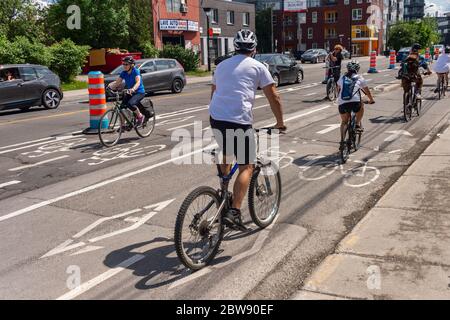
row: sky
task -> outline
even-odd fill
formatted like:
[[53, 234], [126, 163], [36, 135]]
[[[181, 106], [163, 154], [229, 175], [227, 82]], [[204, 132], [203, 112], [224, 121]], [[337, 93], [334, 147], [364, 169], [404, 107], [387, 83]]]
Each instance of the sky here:
[[441, 15], [445, 12], [450, 12], [450, 0], [429, 0], [425, 2], [427, 6], [433, 4], [434, 4], [434, 6], [428, 9], [426, 9], [426, 13], [430, 13], [430, 15], [434, 15], [437, 10], [439, 13], [439, 15]]

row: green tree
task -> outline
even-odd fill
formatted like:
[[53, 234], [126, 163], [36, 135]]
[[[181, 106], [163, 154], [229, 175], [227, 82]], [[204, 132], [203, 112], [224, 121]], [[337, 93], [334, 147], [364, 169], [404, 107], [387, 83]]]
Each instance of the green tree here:
[[152, 5], [152, 0], [128, 0], [129, 5], [130, 19], [128, 24], [129, 38], [129, 45], [127, 49], [135, 51], [143, 51], [146, 45], [148, 50], [148, 44], [152, 42], [153, 38], [153, 28]]
[[[104, 48], [127, 47], [129, 42], [129, 35], [128, 24], [130, 20], [129, 7], [124, 1], [118, 0], [59, 0], [58, 2], [50, 6], [48, 10], [47, 20], [47, 29], [50, 30], [56, 40], [59, 41], [67, 38], [80, 45], [87, 45], [93, 48]], [[80, 8], [81, 16], [81, 29], [76, 29], [70, 30], [67, 26], [67, 21], [70, 16], [67, 12], [67, 8], [72, 5], [76, 5]]]
[[0, 13], [0, 34], [6, 36], [7, 39], [11, 40], [18, 36], [22, 36], [26, 37], [33, 42], [37, 41], [42, 42], [49, 39], [44, 25], [45, 17], [45, 9], [35, 4], [30, 0], [1, 0]]
[[439, 42], [440, 36], [438, 32], [438, 26], [436, 20], [433, 18], [425, 18], [420, 20], [404, 22], [399, 22], [390, 27], [388, 34], [388, 46], [398, 51], [401, 48], [410, 46], [414, 43], [419, 43], [424, 48], [428, 47]]
[[58, 74], [63, 82], [68, 82], [72, 81], [86, 61], [88, 54], [89, 46], [77, 46], [73, 41], [65, 39], [58, 43], [56, 43], [49, 48], [51, 58], [49, 68]]
[[269, 7], [267, 9], [259, 11], [256, 14], [255, 20], [256, 30], [256, 35], [258, 40], [258, 44], [257, 48], [258, 52], [263, 53], [270, 53], [272, 49], [271, 40], [271, 31], [272, 15], [272, 11]]

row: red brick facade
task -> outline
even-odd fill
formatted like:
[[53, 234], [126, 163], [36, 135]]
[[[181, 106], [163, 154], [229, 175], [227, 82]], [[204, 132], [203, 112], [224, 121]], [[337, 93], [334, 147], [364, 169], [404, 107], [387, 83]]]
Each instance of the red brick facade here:
[[[383, 32], [380, 28], [378, 34], [372, 33], [368, 29], [366, 24], [372, 12], [367, 13], [369, 5], [377, 5], [383, 12], [383, 0], [360, 0], [360, 4], [358, 0], [350, 0], [347, 6], [343, 0], [321, 0], [321, 6], [308, 8], [306, 15], [306, 23], [299, 24], [299, 19], [302, 13], [284, 13], [285, 24], [284, 29], [285, 36], [283, 41], [282, 33], [283, 27], [281, 22], [283, 14], [279, 11], [274, 13], [274, 39], [276, 39], [276, 47], [278, 52], [287, 51], [295, 52], [310, 49], [315, 47], [320, 48], [329, 49], [333, 48], [335, 44], [342, 44], [348, 51], [352, 47], [355, 55], [368, 55], [371, 48], [379, 53], [383, 47]], [[355, 16], [361, 19], [355, 20], [351, 20], [353, 9], [357, 9]], [[350, 30], [353, 30], [352, 39], [352, 46], [350, 44]]]

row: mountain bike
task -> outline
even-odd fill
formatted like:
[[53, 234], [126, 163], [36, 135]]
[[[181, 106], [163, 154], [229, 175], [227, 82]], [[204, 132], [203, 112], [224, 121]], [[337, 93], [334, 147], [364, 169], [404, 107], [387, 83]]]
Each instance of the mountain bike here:
[[418, 116], [419, 116], [421, 111], [422, 105], [422, 101], [419, 99], [417, 99], [417, 89], [416, 82], [412, 81], [410, 85], [410, 88], [408, 92], [404, 92], [403, 99], [403, 108], [404, 118], [406, 122], [410, 121], [412, 117], [413, 109], [414, 109], [417, 115]]
[[445, 74], [439, 74], [438, 72], [437, 76], [439, 77], [438, 94], [438, 98], [440, 101], [441, 97], [445, 97], [448, 84], [445, 77]]
[[[228, 190], [231, 179], [238, 169], [238, 164], [234, 163], [229, 175], [222, 175], [219, 164], [216, 164], [221, 187], [216, 190], [208, 186], [202, 186], [197, 188], [188, 195], [183, 202], [177, 215], [174, 236], [176, 252], [181, 262], [188, 268], [195, 271], [204, 267], [214, 258], [218, 251], [224, 235], [225, 225], [222, 219], [223, 214], [231, 208], [233, 194]], [[281, 178], [279, 170], [275, 162], [263, 158], [259, 152], [259, 132], [264, 131], [271, 135], [274, 128], [255, 129], [257, 145], [257, 159], [248, 192], [248, 201], [249, 211], [253, 222], [260, 228], [266, 228], [273, 222], [278, 213], [281, 199]], [[209, 152], [215, 159], [218, 155], [215, 149]]]
[[138, 127], [137, 123], [137, 119], [134, 112], [123, 106], [119, 96], [126, 94], [125, 91], [121, 92], [107, 88], [107, 89], [111, 95], [115, 96], [115, 101], [113, 107], [104, 114], [100, 119], [98, 134], [101, 142], [105, 147], [113, 147], [120, 139], [122, 133], [126, 131], [128, 132], [134, 129], [139, 137], [144, 138], [150, 136], [155, 127], [156, 118], [152, 102], [150, 100], [150, 108], [148, 108], [148, 116], [145, 116], [144, 123]]
[[329, 70], [329, 74], [326, 86], [326, 94], [327, 98], [331, 101], [335, 101], [336, 100], [338, 95], [337, 88], [337, 84], [335, 81], [333, 71], [332, 73], [333, 69], [341, 68], [338, 66], [334, 66], [336, 67], [324, 67], [324, 68]]
[[[360, 147], [361, 138], [363, 133], [356, 131], [356, 114], [352, 111], [351, 117], [347, 125], [347, 128], [344, 137], [344, 145], [340, 147], [340, 157], [343, 164], [347, 161], [352, 150], [356, 152]], [[373, 104], [374, 102], [370, 103], [367, 101], [361, 103], [369, 104]]]

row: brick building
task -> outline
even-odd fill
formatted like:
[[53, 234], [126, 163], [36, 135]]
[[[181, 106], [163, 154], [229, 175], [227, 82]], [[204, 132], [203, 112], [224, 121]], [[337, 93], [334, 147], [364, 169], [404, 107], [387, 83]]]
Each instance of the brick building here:
[[152, 7], [153, 7], [154, 37], [155, 47], [161, 49], [164, 44], [169, 44], [180, 45], [198, 52], [200, 49], [200, 36], [199, 17], [200, 11], [199, 4], [199, 0], [153, 0]]
[[341, 44], [354, 55], [358, 56], [363, 55], [369, 55], [370, 51], [374, 50], [380, 53], [383, 49], [383, 25], [382, 20], [379, 22], [380, 27], [379, 31], [371, 29], [367, 26], [367, 22], [372, 15], [377, 12], [372, 10], [368, 13], [369, 6], [374, 5], [378, 6], [380, 19], [382, 19], [384, 0], [307, 0], [307, 12], [291, 13], [274, 10], [274, 36], [276, 47], [278, 52], [287, 51], [303, 51], [313, 48], [318, 48], [331, 49], [337, 44]]

